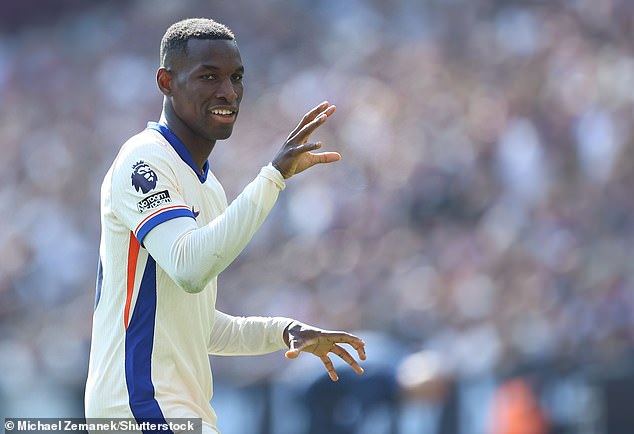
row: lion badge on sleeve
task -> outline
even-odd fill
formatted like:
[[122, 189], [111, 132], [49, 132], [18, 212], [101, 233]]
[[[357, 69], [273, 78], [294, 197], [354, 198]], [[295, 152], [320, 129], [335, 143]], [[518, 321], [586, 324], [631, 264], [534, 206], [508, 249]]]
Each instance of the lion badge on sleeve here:
[[157, 184], [157, 175], [149, 165], [143, 161], [140, 161], [133, 165], [133, 171], [131, 177], [132, 186], [136, 189], [137, 193], [140, 189], [143, 193], [147, 193], [155, 188]]

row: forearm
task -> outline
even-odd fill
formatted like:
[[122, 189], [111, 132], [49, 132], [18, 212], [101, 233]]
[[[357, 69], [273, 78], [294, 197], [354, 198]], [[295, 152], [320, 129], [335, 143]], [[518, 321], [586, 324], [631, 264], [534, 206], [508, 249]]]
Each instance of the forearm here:
[[192, 219], [175, 219], [162, 223], [150, 231], [144, 241], [144, 245], [160, 266], [187, 292], [200, 292], [216, 276], [230, 264], [246, 246], [263, 222], [275, 203], [279, 192], [284, 186], [280, 176], [271, 166], [262, 169], [260, 173], [226, 209], [223, 213], [208, 224], [199, 228]]
[[282, 317], [259, 317], [255, 316], [245, 317], [232, 316], [216, 310], [213, 330], [210, 337], [208, 348], [209, 353], [215, 355], [251, 355], [264, 354], [279, 350], [288, 348], [283, 338], [284, 331], [293, 320]]

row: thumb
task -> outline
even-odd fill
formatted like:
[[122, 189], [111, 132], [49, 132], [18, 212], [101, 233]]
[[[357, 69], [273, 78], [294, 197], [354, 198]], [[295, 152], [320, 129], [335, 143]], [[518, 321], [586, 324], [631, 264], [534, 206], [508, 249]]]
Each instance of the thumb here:
[[328, 163], [330, 163], [338, 161], [341, 159], [341, 155], [337, 152], [323, 152], [321, 153], [316, 153], [312, 154], [314, 159], [315, 164]]
[[290, 359], [294, 359], [298, 357], [300, 353], [301, 349], [298, 346], [297, 340], [293, 339], [290, 342], [290, 349], [286, 351], [285, 356], [286, 358]]

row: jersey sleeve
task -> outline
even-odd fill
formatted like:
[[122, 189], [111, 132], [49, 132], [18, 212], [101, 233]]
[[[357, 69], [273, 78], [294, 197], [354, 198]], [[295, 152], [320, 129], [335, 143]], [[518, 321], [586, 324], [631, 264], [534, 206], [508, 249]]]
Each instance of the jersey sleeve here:
[[251, 316], [247, 317], [233, 316], [216, 310], [214, 325], [210, 337], [208, 348], [209, 355], [251, 355], [264, 354], [288, 348], [283, 339], [284, 329], [294, 320], [283, 317], [265, 317]]
[[148, 232], [161, 223], [179, 217], [187, 217], [195, 219], [193, 212], [183, 199], [177, 178], [172, 167], [174, 157], [158, 144], [152, 142], [135, 146], [122, 153], [113, 168], [111, 189], [112, 193], [111, 204], [113, 210], [118, 217], [134, 234], [141, 245]]
[[231, 263], [245, 247], [270, 212], [284, 184], [281, 174], [270, 165], [263, 168], [258, 175], [231, 203], [223, 212], [207, 224], [199, 227], [189, 219], [180, 218], [165, 222], [148, 233], [145, 242], [145, 247], [152, 256], [179, 286], [187, 292], [195, 293], [204, 290], [208, 283]]

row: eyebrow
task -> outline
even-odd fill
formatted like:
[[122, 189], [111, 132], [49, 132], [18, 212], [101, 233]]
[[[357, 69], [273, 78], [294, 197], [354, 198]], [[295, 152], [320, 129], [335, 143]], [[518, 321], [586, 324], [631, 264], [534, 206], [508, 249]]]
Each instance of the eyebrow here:
[[[221, 69], [221, 68], [218, 67], [213, 65], [202, 64], [199, 68], [196, 69], [204, 69], [217, 71]], [[239, 72], [244, 73], [244, 66], [239, 66], [241, 67], [236, 68], [234, 72]]]

